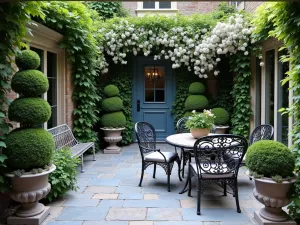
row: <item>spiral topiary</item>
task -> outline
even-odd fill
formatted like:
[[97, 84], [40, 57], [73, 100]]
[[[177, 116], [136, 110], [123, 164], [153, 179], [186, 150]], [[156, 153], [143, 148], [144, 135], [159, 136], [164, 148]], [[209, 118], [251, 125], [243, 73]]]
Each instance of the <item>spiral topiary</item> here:
[[119, 94], [119, 90], [117, 86], [113, 85], [107, 85], [104, 89], [103, 91], [106, 97], [111, 97], [120, 95]]
[[50, 164], [51, 156], [54, 149], [54, 141], [52, 135], [43, 129], [41, 128], [32, 128], [47, 122], [51, 115], [51, 109], [49, 104], [39, 96], [48, 90], [49, 86], [48, 81], [44, 74], [34, 69], [35, 69], [39, 66], [40, 60], [38, 56], [34, 51], [26, 50], [16, 57], [16, 63], [21, 71], [16, 74], [12, 81], [12, 86], [15, 91], [21, 95], [21, 97], [13, 101], [9, 107], [8, 112], [9, 119], [20, 123], [21, 125], [27, 128], [16, 129], [9, 133], [6, 142], [7, 148], [3, 150], [8, 157], [7, 161], [9, 166], [13, 169], [20, 169], [29, 170], [35, 168], [40, 168]]
[[193, 95], [203, 94], [205, 91], [205, 87], [202, 83], [198, 82], [196, 82], [192, 83], [189, 87], [189, 93]]
[[105, 113], [101, 116], [100, 121], [101, 125], [107, 128], [120, 128], [125, 126], [126, 124], [126, 118], [122, 111], [121, 111], [123, 107], [123, 103], [121, 99], [117, 96], [119, 93], [119, 89], [114, 85], [109, 85], [104, 88], [104, 93], [107, 98], [102, 101], [102, 109]]
[[214, 119], [215, 125], [228, 125], [229, 121], [230, 117], [229, 119], [229, 114], [225, 109], [221, 108], [214, 108], [210, 111], [215, 115], [215, 121]]
[[31, 97], [35, 97], [39, 96], [47, 91], [49, 87], [49, 85], [47, 77], [41, 72], [37, 70], [24, 70], [26, 71], [21, 71], [16, 73], [13, 77], [11, 82], [11, 86], [12, 88], [15, 92], [25, 96]]
[[202, 95], [192, 95], [188, 96], [185, 102], [185, 109], [189, 111], [196, 110], [201, 110], [205, 109], [208, 105], [209, 103], [206, 97]]
[[187, 117], [191, 115], [191, 111], [195, 110], [197, 111], [201, 111], [206, 108], [209, 104], [208, 100], [204, 95], [200, 95], [205, 92], [205, 87], [202, 83], [198, 82], [193, 82], [189, 87], [189, 94], [190, 94], [187, 98], [185, 102], [185, 108], [186, 112], [184, 116]]
[[29, 170], [33, 168], [42, 168], [50, 162], [53, 151], [55, 146], [54, 145], [53, 138], [51, 134], [42, 128], [32, 128], [26, 129], [20, 128], [22, 129], [17, 129], [9, 133], [6, 140], [7, 144], [7, 148], [3, 149], [4, 154], [8, 155], [7, 164], [11, 169], [20, 169]]
[[256, 142], [249, 147], [247, 151], [246, 160], [246, 164], [250, 171], [268, 177], [279, 176], [284, 177], [293, 176], [293, 172], [295, 167], [295, 158], [293, 154], [288, 147], [281, 143], [271, 140], [263, 140]]
[[16, 55], [15, 62], [19, 69], [24, 70], [32, 69], [36, 69], [39, 67], [40, 63], [40, 59], [39, 55], [35, 52], [31, 50], [25, 50], [20, 53]]

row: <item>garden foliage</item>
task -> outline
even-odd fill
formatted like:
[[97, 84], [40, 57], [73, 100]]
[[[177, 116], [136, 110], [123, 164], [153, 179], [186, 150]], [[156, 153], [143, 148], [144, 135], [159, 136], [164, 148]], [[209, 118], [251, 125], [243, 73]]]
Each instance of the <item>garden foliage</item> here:
[[122, 7], [122, 2], [104, 2], [96, 1], [94, 2], [87, 2], [88, 7], [96, 11], [103, 20], [109, 19], [115, 17], [113, 16], [122, 17], [128, 16], [129, 13], [128, 13], [126, 9]]
[[211, 108], [211, 112], [215, 115], [215, 121], [214, 119], [215, 125], [228, 125], [229, 123], [229, 114], [225, 109], [221, 108], [213, 108], [212, 110]]
[[68, 148], [64, 148], [57, 151], [55, 151], [52, 158], [52, 163], [56, 165], [56, 170], [49, 174], [49, 182], [51, 185], [51, 190], [49, 194], [45, 197], [46, 200], [50, 202], [57, 198], [64, 196], [67, 192], [67, 191], [72, 190], [76, 191], [77, 189], [76, 182], [77, 184], [76, 174], [77, 176], [77, 167], [80, 163], [80, 159], [77, 157], [72, 157], [72, 151]]

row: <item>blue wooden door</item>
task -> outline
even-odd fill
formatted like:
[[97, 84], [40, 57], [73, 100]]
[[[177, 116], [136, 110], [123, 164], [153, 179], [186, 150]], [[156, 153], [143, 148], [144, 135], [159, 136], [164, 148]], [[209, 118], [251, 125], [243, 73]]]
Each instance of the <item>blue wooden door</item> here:
[[147, 122], [153, 125], [156, 131], [157, 141], [164, 141], [167, 136], [174, 133], [174, 123], [171, 111], [173, 102], [175, 97], [175, 72], [172, 70], [170, 61], [160, 60], [153, 60], [153, 58], [141, 57], [136, 59], [135, 70], [133, 78], [133, 116], [134, 122], [143, 121]]

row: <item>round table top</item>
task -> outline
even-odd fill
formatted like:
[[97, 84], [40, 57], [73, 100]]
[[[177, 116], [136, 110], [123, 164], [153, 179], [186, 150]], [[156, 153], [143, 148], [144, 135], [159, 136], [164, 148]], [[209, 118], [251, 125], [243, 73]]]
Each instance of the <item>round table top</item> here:
[[[174, 146], [183, 148], [188, 149], [193, 149], [194, 145], [197, 140], [197, 139], [192, 136], [191, 133], [181, 133], [177, 134], [171, 135], [166, 138], [166, 142], [169, 144]], [[207, 135], [215, 135], [214, 133], [210, 133]]]

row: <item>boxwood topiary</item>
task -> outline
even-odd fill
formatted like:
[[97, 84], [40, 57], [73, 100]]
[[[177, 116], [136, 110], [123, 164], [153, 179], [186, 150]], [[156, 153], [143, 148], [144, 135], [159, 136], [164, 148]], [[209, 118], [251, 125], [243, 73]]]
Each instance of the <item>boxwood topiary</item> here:
[[229, 121], [230, 117], [229, 119], [229, 114], [225, 109], [221, 108], [214, 108], [210, 111], [215, 115], [215, 125], [228, 125]]
[[117, 128], [124, 127], [126, 124], [126, 118], [123, 112], [114, 112], [110, 113], [101, 115], [100, 122], [103, 127], [112, 128]]
[[189, 87], [189, 93], [193, 95], [203, 94], [205, 91], [205, 87], [202, 83], [198, 82], [196, 82], [192, 83]]
[[31, 50], [24, 50], [19, 54], [17, 54], [15, 60], [16, 64], [19, 68], [20, 69], [24, 70], [31, 69], [36, 69], [39, 67], [40, 63], [40, 59], [39, 55], [35, 52]]
[[119, 90], [117, 86], [113, 85], [107, 85], [104, 89], [104, 91], [103, 89], [105, 95], [108, 97], [113, 97], [118, 95], [119, 94]]
[[24, 70], [26, 71], [21, 71], [16, 73], [13, 77], [11, 82], [11, 86], [12, 88], [15, 92], [28, 97], [34, 97], [39, 96], [47, 91], [49, 87], [48, 79], [47, 78], [43, 73], [37, 70]]
[[7, 162], [6, 160], [8, 166], [13, 169], [20, 169], [29, 170], [33, 168], [41, 168], [49, 164], [51, 159], [52, 153], [54, 149], [54, 141], [52, 135], [48, 132], [42, 128], [33, 128], [25, 129], [19, 128], [9, 133], [6, 140], [7, 146], [3, 151], [8, 157]]
[[106, 112], [114, 112], [119, 111], [123, 109], [123, 104], [122, 100], [118, 97], [109, 97], [111, 98], [107, 98], [102, 101], [102, 109]]
[[27, 125], [38, 125], [43, 123], [47, 121], [51, 116], [51, 108], [47, 101], [44, 100], [40, 98], [19, 98], [15, 100], [14, 100], [11, 104], [8, 111], [9, 119], [12, 121], [21, 122]]
[[271, 140], [262, 140], [257, 142], [256, 142], [249, 147], [247, 151], [246, 160], [246, 164], [250, 171], [259, 174], [263, 175], [266, 177], [280, 176], [283, 177], [293, 176], [293, 172], [295, 167], [295, 159], [293, 153], [284, 144]]
[[185, 108], [187, 111], [198, 110], [205, 109], [208, 105], [209, 103], [206, 97], [202, 95], [189, 95], [185, 102]]

